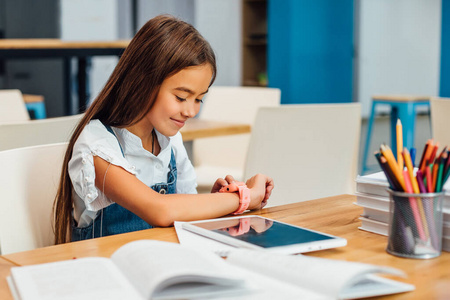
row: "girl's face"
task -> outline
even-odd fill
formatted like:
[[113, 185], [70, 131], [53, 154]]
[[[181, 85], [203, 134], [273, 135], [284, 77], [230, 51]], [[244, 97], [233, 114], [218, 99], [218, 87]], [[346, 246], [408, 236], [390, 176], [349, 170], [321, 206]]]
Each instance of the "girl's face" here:
[[169, 77], [164, 80], [161, 86], [155, 102], [152, 108], [146, 116], [148, 122], [152, 124], [155, 129], [166, 136], [174, 136], [184, 125], [186, 120], [193, 117], [199, 112], [201, 103], [203, 98], [207, 92], [212, 76], [212, 67], [208, 64], [198, 66], [188, 67]]

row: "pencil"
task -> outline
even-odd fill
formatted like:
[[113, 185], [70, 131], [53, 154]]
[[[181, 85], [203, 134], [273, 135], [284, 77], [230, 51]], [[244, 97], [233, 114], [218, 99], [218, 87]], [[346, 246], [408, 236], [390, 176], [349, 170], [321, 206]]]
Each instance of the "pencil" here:
[[405, 191], [405, 185], [404, 181], [403, 176], [399, 167], [399, 166], [394, 157], [391, 149], [386, 145], [381, 145], [381, 151], [382, 155], [387, 159], [388, 165], [397, 181], [399, 182], [401, 189], [401, 191]]
[[432, 140], [430, 138], [425, 145], [421, 158], [419, 163], [418, 168], [422, 170], [423, 173], [424, 171], [423, 172], [422, 168], [425, 162], [425, 158], [427, 151], [428, 153], [428, 147], [429, 149], [431, 142], [432, 144]]
[[385, 157], [380, 155], [380, 165], [385, 174], [392, 189], [398, 191], [402, 191], [402, 190], [401, 186], [395, 176], [392, 172], [388, 165], [387, 161]]
[[402, 124], [400, 119], [397, 119], [396, 129], [396, 133], [397, 151], [397, 161], [401, 171], [403, 171], [404, 167], [403, 156], [402, 158], [403, 144], [403, 139]]
[[439, 168], [437, 177], [436, 188], [436, 192], [441, 192], [442, 190], [443, 177], [444, 171], [444, 166], [445, 162], [447, 159], [447, 154], [445, 151], [439, 159], [440, 163], [439, 164]]
[[412, 166], [415, 167], [416, 150], [416, 148], [412, 147], [410, 150], [410, 154], [412, 163]]
[[416, 176], [419, 188], [421, 193], [427, 193], [426, 186], [425, 188], [424, 182], [424, 178], [423, 174], [419, 169], [416, 173]]
[[[417, 179], [414, 175], [414, 172], [410, 156], [408, 151], [405, 147], [402, 153], [404, 158], [404, 161], [407, 168], [407, 172], [405, 174], [404, 172], [405, 176], [410, 177], [407, 179], [411, 182], [412, 188], [413, 193], [420, 194], [420, 192]], [[420, 216], [424, 225], [426, 236], [429, 236], [428, 224], [427, 224], [425, 212], [421, 199], [419, 198], [417, 201], [418, 211], [419, 209]], [[405, 179], [405, 184], [406, 182], [406, 177]], [[415, 201], [415, 199], [412, 200]]]
[[[432, 199], [430, 198], [422, 198], [424, 208], [430, 235], [431, 237], [432, 243], [434, 247], [437, 247], [438, 243], [438, 237], [437, 239], [436, 229], [433, 211], [433, 206]], [[422, 173], [419, 169], [416, 174], [417, 181], [420, 189], [421, 193], [425, 193], [427, 192], [423, 182], [424, 178]]]
[[427, 190], [430, 194], [432, 191], [432, 180], [431, 171], [433, 167], [433, 164], [430, 164], [426, 166], [425, 171], [426, 169], [425, 176], [427, 188]]
[[429, 140], [429, 143], [427, 147], [426, 146], [426, 151], [423, 155], [422, 160], [420, 167], [419, 167], [422, 172], [425, 173], [425, 169], [428, 163], [427, 161], [429, 161], [429, 158], [434, 148], [433, 141], [434, 140]]
[[414, 193], [420, 193], [419, 187], [416, 179], [414, 175], [414, 170], [409, 152], [408, 152], [407, 148], [404, 148], [402, 153], [404, 160], [405, 165], [408, 172], [409, 178], [412, 184], [412, 188]]
[[447, 174], [449, 172], [450, 164], [450, 150], [448, 151], [447, 152], [447, 160], [445, 164], [444, 173], [445, 174]]
[[436, 143], [431, 154], [429, 158], [429, 162], [432, 163], [433, 163], [436, 157], [437, 151], [439, 147], [439, 142], [436, 142]]
[[437, 178], [439, 167], [440, 166], [439, 159], [437, 159], [433, 165], [432, 174], [432, 192], [436, 192], [436, 188]]
[[[417, 205], [416, 199], [412, 198], [414, 197], [409, 197], [409, 203], [411, 207], [416, 224], [419, 235], [420, 238], [425, 241], [426, 240], [426, 236], [424, 230], [424, 224], [422, 223], [422, 219], [420, 215], [419, 209]], [[413, 192], [411, 183], [409, 179], [409, 175], [407, 170], [404, 170], [403, 173], [405, 180], [405, 182], [406, 192], [412, 194]]]

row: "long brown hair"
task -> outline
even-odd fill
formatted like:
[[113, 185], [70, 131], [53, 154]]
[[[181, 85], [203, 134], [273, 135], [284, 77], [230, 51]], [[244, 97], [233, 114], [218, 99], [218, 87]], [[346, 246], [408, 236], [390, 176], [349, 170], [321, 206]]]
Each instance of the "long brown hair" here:
[[212, 84], [216, 75], [216, 64], [214, 52], [209, 44], [192, 25], [168, 15], [162, 15], [149, 20], [137, 33], [124, 52], [105, 86], [88, 109], [73, 133], [66, 152], [62, 169], [60, 183], [53, 207], [54, 217], [55, 245], [71, 241], [71, 225], [73, 205], [72, 186], [68, 171], [68, 164], [72, 156], [73, 147], [84, 127], [93, 119], [99, 119], [103, 124], [118, 127], [126, 127], [134, 124], [141, 120], [152, 108], [161, 85], [165, 79], [188, 67], [209, 64], [213, 70]]

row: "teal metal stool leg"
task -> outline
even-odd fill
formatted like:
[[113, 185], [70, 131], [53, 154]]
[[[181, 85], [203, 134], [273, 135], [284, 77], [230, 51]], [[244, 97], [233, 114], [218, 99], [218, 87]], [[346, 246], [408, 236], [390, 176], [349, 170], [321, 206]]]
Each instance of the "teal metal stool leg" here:
[[45, 119], [46, 117], [46, 111], [44, 102], [29, 102], [31, 103], [26, 103], [26, 107], [28, 111], [33, 113], [35, 119]]

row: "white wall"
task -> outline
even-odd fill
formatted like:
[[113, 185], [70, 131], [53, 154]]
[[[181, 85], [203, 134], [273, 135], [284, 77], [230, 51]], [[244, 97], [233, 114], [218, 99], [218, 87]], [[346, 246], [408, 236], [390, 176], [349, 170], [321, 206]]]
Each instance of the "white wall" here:
[[201, 34], [209, 41], [215, 52], [217, 61], [218, 71], [217, 77], [214, 85], [221, 86], [237, 86], [241, 85], [241, 60], [241, 52], [242, 20], [241, 0], [196, 0], [195, 25]]
[[357, 81], [357, 100], [361, 102], [363, 107], [363, 116], [367, 117], [370, 112], [371, 96], [375, 94], [402, 94], [425, 95], [438, 95], [439, 89], [441, 17], [441, 0], [359, 0], [360, 9], [359, 26], [359, 33]]
[[157, 0], [140, 0], [138, 18], [141, 27], [146, 21], [155, 16], [164, 13], [173, 15], [195, 26], [198, 31], [208, 40], [215, 52], [218, 66], [218, 73], [214, 85], [231, 86], [239, 86], [241, 82], [241, 0], [167, 0], [163, 1]]
[[[118, 5], [117, 0], [61, 0], [61, 38], [64, 40], [82, 40], [86, 41], [93, 40], [116, 40], [119, 38], [118, 27]], [[92, 59], [92, 67], [90, 75], [90, 81], [91, 101], [95, 98], [103, 87], [117, 63], [118, 59], [117, 57], [106, 56], [102, 57], [97, 56]]]

